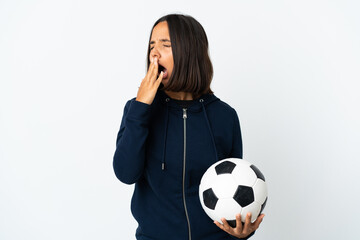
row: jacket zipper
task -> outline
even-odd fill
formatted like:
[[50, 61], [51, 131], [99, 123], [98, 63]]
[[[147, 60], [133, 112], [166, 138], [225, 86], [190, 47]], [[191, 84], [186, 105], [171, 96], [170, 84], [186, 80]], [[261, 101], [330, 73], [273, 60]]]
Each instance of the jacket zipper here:
[[188, 227], [189, 240], [191, 240], [191, 231], [189, 218], [186, 204], [185, 193], [185, 180], [186, 154], [186, 127], [187, 113], [187, 109], [185, 108], [183, 108], [184, 129], [184, 144], [183, 161], [183, 180], [182, 178], [183, 201]]

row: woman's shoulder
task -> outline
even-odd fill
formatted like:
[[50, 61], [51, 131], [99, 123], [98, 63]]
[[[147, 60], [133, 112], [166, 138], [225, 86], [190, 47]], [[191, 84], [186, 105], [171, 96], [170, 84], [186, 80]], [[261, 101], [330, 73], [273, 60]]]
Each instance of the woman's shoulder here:
[[212, 94], [216, 100], [216, 101], [211, 102], [208, 106], [209, 109], [213, 109], [217, 111], [220, 111], [225, 113], [232, 114], [236, 113], [236, 110], [228, 103], [224, 101], [218, 97], [217, 97], [213, 94]]

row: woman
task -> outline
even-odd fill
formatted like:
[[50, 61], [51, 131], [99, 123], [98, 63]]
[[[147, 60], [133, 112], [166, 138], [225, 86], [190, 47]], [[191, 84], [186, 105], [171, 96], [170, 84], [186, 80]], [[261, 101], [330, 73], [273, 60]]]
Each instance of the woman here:
[[119, 180], [127, 184], [136, 184], [131, 204], [132, 213], [139, 225], [136, 232], [136, 238], [143, 240], [164, 239], [178, 240], [191, 239], [196, 240], [245, 239], [252, 235], [259, 225], [264, 215], [259, 216], [254, 223], [250, 223], [250, 215], [246, 215], [246, 220], [243, 225], [238, 214], [236, 228], [231, 228], [224, 218], [222, 224], [212, 221], [205, 213], [201, 206], [198, 195], [198, 190], [201, 177], [210, 165], [219, 160], [231, 157], [242, 158], [242, 144], [239, 121], [235, 110], [215, 96], [210, 88], [213, 72], [212, 66], [208, 53], [208, 43], [205, 31], [195, 19], [189, 16], [170, 14], [159, 19], [154, 25], [151, 33], [147, 55], [148, 63], [148, 71], [138, 90], [137, 97], [127, 102], [117, 139], [117, 143], [113, 163], [115, 173]]

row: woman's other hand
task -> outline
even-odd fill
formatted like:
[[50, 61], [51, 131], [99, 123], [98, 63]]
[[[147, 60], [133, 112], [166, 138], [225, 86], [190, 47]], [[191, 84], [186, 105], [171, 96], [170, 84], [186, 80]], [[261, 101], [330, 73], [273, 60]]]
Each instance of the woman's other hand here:
[[214, 222], [219, 228], [234, 236], [238, 238], [245, 238], [247, 237], [258, 228], [263, 219], [265, 215], [263, 214], [262, 214], [258, 217], [254, 223], [251, 223], [251, 213], [248, 213], [246, 216], [245, 222], [243, 225], [241, 221], [241, 216], [239, 213], [236, 217], [236, 228], [232, 228], [227, 222], [225, 218], [220, 219], [224, 223], [222, 224], [218, 223], [220, 222], [214, 221]]
[[145, 77], [142, 81], [137, 94], [136, 101], [142, 102], [151, 105], [155, 97], [158, 88], [162, 80], [163, 76], [163, 72], [160, 73], [158, 78], [157, 76], [158, 74], [158, 59], [156, 56], [155, 58], [151, 58], [151, 62], [147, 73]]

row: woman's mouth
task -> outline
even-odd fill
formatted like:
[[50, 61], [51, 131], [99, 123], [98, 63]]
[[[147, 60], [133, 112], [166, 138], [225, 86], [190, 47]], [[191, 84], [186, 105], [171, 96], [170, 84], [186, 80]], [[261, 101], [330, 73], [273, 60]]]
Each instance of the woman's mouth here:
[[158, 77], [160, 74], [162, 70], [163, 72], [163, 79], [167, 78], [168, 74], [167, 69], [161, 65], [159, 63], [158, 72]]

